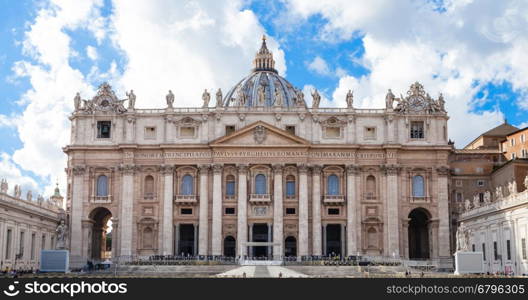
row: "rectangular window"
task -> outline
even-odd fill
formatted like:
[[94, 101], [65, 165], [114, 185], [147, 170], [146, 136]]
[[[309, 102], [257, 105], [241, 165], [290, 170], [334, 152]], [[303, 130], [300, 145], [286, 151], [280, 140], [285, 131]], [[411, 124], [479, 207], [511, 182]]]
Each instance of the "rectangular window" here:
[[[462, 180], [456, 180], [456, 186], [458, 187], [462, 187], [463, 185], [463, 184]], [[456, 172], [456, 169], [455, 170]]]
[[511, 245], [510, 240], [507, 240], [506, 243], [507, 259], [507, 260], [511, 260]]
[[511, 146], [515, 146], [515, 138], [512, 138], [510, 141]]
[[483, 260], [485, 261], [486, 259], [486, 250], [485, 243], [482, 243]]
[[41, 250], [45, 250], [46, 246], [45, 248], [46, 239], [44, 234], [43, 233], [41, 240]]
[[19, 250], [19, 259], [21, 259], [25, 256], [24, 255], [25, 232], [23, 231], [20, 232]]
[[285, 128], [285, 130], [289, 133], [293, 135], [295, 135], [295, 131], [296, 127], [293, 125], [287, 125]]
[[524, 260], [528, 259], [527, 249], [526, 240], [527, 239], [523, 238], [521, 240], [522, 256], [523, 260]]
[[183, 215], [192, 215], [193, 213], [193, 212], [192, 208], [181, 208], [180, 214]]
[[5, 259], [10, 259], [11, 248], [12, 238], [12, 231], [13, 230], [9, 229], [7, 230], [6, 245]]
[[494, 260], [498, 260], [498, 251], [497, 242], [495, 241], [493, 242], [494, 256]]
[[296, 209], [294, 208], [286, 208], [286, 215], [295, 215], [296, 213]]
[[155, 139], [156, 137], [156, 128], [154, 127], [145, 127], [145, 131], [144, 135], [145, 139]]
[[235, 133], [235, 126], [233, 125], [228, 125], [226, 126], [225, 127], [225, 135], [229, 135], [233, 133], [234, 131]]
[[329, 208], [328, 211], [328, 215], [339, 215], [340, 213], [340, 209], [338, 208]]
[[477, 186], [482, 187], [485, 185], [485, 181], [483, 180], [477, 180]]
[[476, 250], [475, 244], [472, 244], [472, 252], [475, 252]]
[[340, 137], [341, 129], [340, 127], [325, 127], [325, 137], [328, 138], [338, 138]]
[[234, 196], [235, 194], [235, 181], [227, 181], [226, 184], [226, 196]]
[[411, 126], [410, 137], [413, 139], [423, 139], [424, 137], [424, 122], [422, 121], [413, 121], [412, 123], [411, 121]]
[[521, 143], [525, 143], [525, 136], [523, 133], [520, 137], [520, 139]]
[[111, 121], [98, 121], [97, 124], [97, 138], [110, 138], [111, 136]]
[[225, 210], [225, 214], [228, 215], [234, 215], [235, 213], [235, 208], [233, 207], [226, 207]]
[[463, 194], [461, 192], [457, 192], [456, 195], [456, 201], [458, 202], [462, 202], [463, 200]]
[[364, 139], [368, 139], [366, 140], [372, 139], [376, 139], [376, 128], [374, 127], [365, 127], [364, 134]]
[[516, 157], [514, 152], [512, 153], [511, 154], [511, 158], [513, 161]]
[[478, 194], [479, 198], [479, 202], [482, 203], [484, 202], [484, 193], [481, 192]]
[[34, 233], [32, 233], [31, 240], [31, 260], [34, 260], [35, 258], [35, 242], [36, 234]]
[[481, 174], [483, 173], [483, 168], [481, 167], [477, 167], [476, 169], [476, 173]]
[[180, 127], [180, 136], [184, 138], [193, 138], [195, 135], [195, 127]]

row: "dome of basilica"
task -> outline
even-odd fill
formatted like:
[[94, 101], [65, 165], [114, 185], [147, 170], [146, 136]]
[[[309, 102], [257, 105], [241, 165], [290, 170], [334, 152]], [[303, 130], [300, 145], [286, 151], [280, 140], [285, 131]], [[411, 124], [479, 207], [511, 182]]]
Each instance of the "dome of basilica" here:
[[265, 37], [263, 37], [262, 45], [260, 49], [257, 53], [254, 60], [254, 67], [251, 74], [244, 78], [231, 89], [226, 95], [223, 101], [226, 107], [240, 106], [249, 107], [291, 107], [300, 106], [305, 107], [306, 105], [302, 91], [296, 88], [289, 82], [278, 74], [274, 67], [275, 62], [272, 53], [268, 50]]

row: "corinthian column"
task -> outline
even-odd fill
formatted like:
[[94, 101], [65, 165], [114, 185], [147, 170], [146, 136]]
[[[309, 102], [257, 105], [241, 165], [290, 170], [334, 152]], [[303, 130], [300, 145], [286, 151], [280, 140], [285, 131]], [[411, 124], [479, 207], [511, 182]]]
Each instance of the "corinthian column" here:
[[318, 256], [322, 255], [321, 232], [321, 191], [320, 187], [321, 177], [321, 166], [315, 165], [312, 169], [312, 185], [313, 189], [312, 194], [312, 239], [313, 244], [312, 248], [312, 254]]
[[121, 214], [119, 219], [121, 227], [120, 241], [121, 240], [120, 244], [121, 248], [120, 255], [128, 256], [132, 255], [132, 239], [133, 217], [134, 188], [134, 174], [137, 166], [131, 165], [122, 165], [120, 169], [122, 173]]
[[355, 184], [356, 182], [357, 167], [350, 165], [346, 167], [347, 177], [347, 188], [346, 192], [347, 202], [347, 238], [346, 236], [347, 244], [347, 252], [346, 250], [347, 256], [356, 255], [357, 251], [357, 239], [356, 232], [361, 229], [356, 228], [357, 220], [357, 204]]
[[237, 230], [237, 243], [238, 255], [243, 257], [247, 255], [247, 216], [247, 165], [238, 165], [238, 197]]
[[223, 166], [219, 164], [215, 164], [213, 167], [213, 200], [212, 223], [212, 255], [222, 255], [222, 190], [222, 170]]
[[[79, 267], [86, 263], [86, 257], [82, 257], [82, 246], [83, 242], [82, 237], [82, 226], [83, 194], [83, 187], [84, 175], [86, 170], [85, 166], [75, 166], [72, 171], [73, 179], [71, 209], [71, 221], [70, 244], [70, 253], [72, 266]], [[89, 241], [85, 241], [86, 244]]]
[[308, 169], [306, 165], [300, 165], [299, 168], [299, 251], [298, 255], [302, 257], [308, 255], [308, 192], [307, 175]]
[[208, 253], [208, 196], [208, 181], [209, 165], [201, 165], [199, 171], [200, 169], [200, 187], [199, 194], [200, 192], [199, 209], [199, 229], [198, 241], [199, 239], [198, 248], [198, 255], [207, 255]]
[[387, 189], [386, 193], [387, 213], [387, 220], [388, 242], [388, 253], [391, 257], [393, 255], [399, 257], [399, 225], [398, 218], [399, 214], [398, 195], [399, 195], [398, 188], [397, 180], [398, 176], [398, 167], [393, 165], [385, 166], [385, 170], [387, 178]]
[[173, 247], [173, 181], [173, 175], [174, 167], [172, 166], [166, 165], [161, 168], [163, 176], [164, 183], [163, 198], [163, 212], [162, 235], [162, 255], [170, 255], [174, 254]]
[[283, 255], [283, 245], [284, 241], [283, 236], [283, 177], [283, 166], [278, 164], [273, 166], [274, 174], [274, 188], [273, 207], [274, 211], [273, 218], [273, 243], [278, 245], [273, 245], [273, 253], [274, 259], [280, 259]]

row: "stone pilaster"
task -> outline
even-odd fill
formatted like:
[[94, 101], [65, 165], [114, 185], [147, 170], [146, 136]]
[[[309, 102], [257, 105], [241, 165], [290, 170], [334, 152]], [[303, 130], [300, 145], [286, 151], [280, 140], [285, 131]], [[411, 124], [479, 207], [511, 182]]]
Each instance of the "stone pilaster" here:
[[136, 165], [123, 165], [119, 167], [122, 174], [122, 184], [120, 220], [121, 225], [120, 244], [121, 247], [120, 252], [120, 256], [128, 256], [132, 255], [132, 239], [133, 217], [134, 189], [134, 174], [136, 170]]
[[450, 248], [450, 242], [449, 223], [448, 190], [448, 177], [449, 167], [441, 167], [437, 169], [438, 179], [438, 185], [437, 187], [438, 191], [437, 195], [438, 207], [438, 217], [439, 221], [438, 226], [438, 252], [439, 257], [448, 257], [451, 255]]
[[357, 221], [358, 199], [355, 198], [356, 192], [356, 177], [358, 173], [358, 167], [353, 165], [346, 166], [347, 182], [346, 187], [347, 215], [347, 223], [346, 227], [347, 231], [346, 240], [347, 240], [346, 255], [350, 256], [352, 255], [356, 255], [358, 250], [357, 243], [358, 239], [357, 238], [356, 232], [361, 229], [356, 227]]
[[70, 262], [73, 267], [79, 267], [86, 263], [84, 260], [87, 257], [82, 257], [82, 246], [83, 242], [82, 237], [82, 223], [81, 223], [83, 211], [83, 194], [84, 178], [86, 170], [86, 166], [75, 166], [72, 170], [73, 179], [71, 209], [71, 217], [70, 224], [71, 228], [70, 237], [70, 255], [71, 257]]
[[312, 254], [317, 256], [322, 255], [321, 226], [321, 189], [320, 185], [321, 181], [321, 166], [315, 165], [312, 169], [312, 207], [312, 243], [313, 241], [312, 250]]
[[164, 183], [163, 198], [163, 209], [162, 232], [162, 255], [171, 255], [175, 253], [173, 246], [174, 242], [173, 241], [174, 236], [173, 233], [173, 175], [174, 167], [166, 165], [162, 167], [162, 171]]
[[299, 168], [299, 239], [298, 243], [299, 245], [299, 249], [298, 256], [304, 256], [308, 255], [308, 186], [307, 177], [308, 169], [306, 165], [300, 165]]
[[399, 222], [398, 187], [398, 183], [397, 183], [399, 167], [394, 165], [385, 165], [384, 169], [386, 173], [387, 183], [386, 198], [387, 220], [388, 248], [388, 254], [391, 256], [400, 257], [399, 244]]
[[213, 167], [213, 198], [212, 221], [212, 255], [222, 255], [222, 172], [223, 166], [219, 164], [215, 164]]
[[198, 237], [199, 241], [198, 246], [198, 255], [208, 255], [208, 203], [209, 205], [208, 196], [208, 187], [209, 165], [201, 165], [199, 171], [200, 169], [200, 184], [199, 191], [200, 195], [199, 208], [199, 232]]
[[283, 166], [278, 164], [273, 166], [274, 174], [274, 183], [273, 212], [273, 243], [278, 244], [273, 246], [273, 251], [274, 259], [280, 259], [283, 255], [284, 244], [283, 231]]
[[248, 230], [247, 223], [247, 175], [248, 169], [247, 165], [238, 165], [238, 197], [237, 230], [237, 247], [238, 251], [237, 255], [242, 256], [247, 256], [247, 234]]

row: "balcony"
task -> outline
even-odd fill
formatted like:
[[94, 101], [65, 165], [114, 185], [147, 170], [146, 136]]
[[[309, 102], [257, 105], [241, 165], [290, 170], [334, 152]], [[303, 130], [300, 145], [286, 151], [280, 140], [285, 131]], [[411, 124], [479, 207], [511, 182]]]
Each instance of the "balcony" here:
[[364, 200], [376, 200], [377, 198], [376, 194], [372, 192], [367, 192], [363, 194], [363, 196]]
[[155, 200], [156, 198], [156, 197], [155, 193], [145, 193], [144, 196], [144, 200], [151, 201]]
[[194, 195], [177, 195], [175, 196], [174, 197], [174, 203], [177, 205], [190, 205], [197, 204], [198, 200], [198, 196]]
[[271, 195], [269, 194], [250, 194], [250, 198], [249, 201], [250, 203], [261, 204], [266, 204], [271, 203]]
[[237, 197], [236, 199], [236, 195], [225, 195], [225, 201], [236, 201]]
[[416, 197], [412, 196], [410, 197], [409, 198], [409, 202], [412, 203], [430, 203], [432, 197]]
[[323, 200], [323, 204], [326, 205], [342, 205], [345, 203], [345, 199], [344, 195], [324, 195]]
[[103, 204], [107, 203], [111, 203], [112, 201], [112, 196], [110, 195], [106, 195], [108, 196], [92, 196], [91, 202], [94, 203]]

